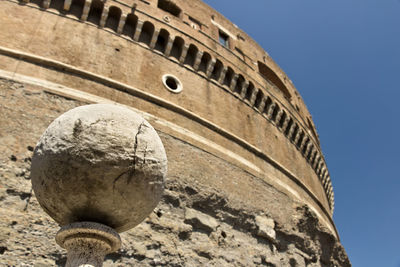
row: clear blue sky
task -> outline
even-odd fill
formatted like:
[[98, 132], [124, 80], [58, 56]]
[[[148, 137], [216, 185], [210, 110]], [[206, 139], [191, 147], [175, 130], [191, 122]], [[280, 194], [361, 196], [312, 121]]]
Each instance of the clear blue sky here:
[[228, 0], [204, 0], [210, 5], [223, 14], [245, 31], [262, 46], [290, 77], [301, 94], [314, 118], [333, 183], [336, 201], [334, 219], [344, 246], [354, 267], [400, 267], [400, 175], [399, 170], [400, 156], [400, 84], [400, 0], [254, 0], [250, 1]]

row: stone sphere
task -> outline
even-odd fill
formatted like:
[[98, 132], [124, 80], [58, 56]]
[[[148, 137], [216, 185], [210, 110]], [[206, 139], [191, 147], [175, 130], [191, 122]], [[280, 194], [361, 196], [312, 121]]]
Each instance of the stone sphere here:
[[167, 169], [167, 158], [162, 142], [153, 127], [137, 113], [127, 108], [115, 105], [103, 104], [96, 104], [75, 108], [65, 113], [52, 122], [41, 137], [35, 149], [31, 169], [31, 178], [34, 192], [41, 206], [61, 226], [75, 222], [90, 221], [104, 224], [120, 232], [127, 230], [137, 225], [152, 212], [162, 196]]

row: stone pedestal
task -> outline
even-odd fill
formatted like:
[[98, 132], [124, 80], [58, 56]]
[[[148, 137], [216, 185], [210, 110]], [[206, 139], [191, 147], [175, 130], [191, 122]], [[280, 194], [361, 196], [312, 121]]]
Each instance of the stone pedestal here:
[[66, 267], [101, 267], [105, 256], [109, 253], [113, 252], [119, 249], [121, 245], [121, 240], [118, 233], [113, 229], [102, 224], [91, 222], [78, 222], [63, 226], [57, 234], [56, 239], [57, 244], [68, 250]]

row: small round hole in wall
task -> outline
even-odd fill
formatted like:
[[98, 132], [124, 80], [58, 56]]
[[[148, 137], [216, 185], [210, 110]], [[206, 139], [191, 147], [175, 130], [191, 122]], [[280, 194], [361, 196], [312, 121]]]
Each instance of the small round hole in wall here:
[[162, 77], [163, 85], [170, 91], [174, 93], [179, 93], [181, 92], [183, 88], [181, 83], [178, 78], [170, 74], [167, 74]]

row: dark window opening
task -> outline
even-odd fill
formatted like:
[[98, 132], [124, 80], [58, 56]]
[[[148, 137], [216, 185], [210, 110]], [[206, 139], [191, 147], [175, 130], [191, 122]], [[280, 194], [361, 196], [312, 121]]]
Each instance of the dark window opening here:
[[305, 154], [307, 149], [307, 146], [309, 145], [307, 145], [309, 141], [310, 141], [308, 137], [307, 136], [307, 140], [305, 142], [302, 152], [302, 154]]
[[83, 11], [83, 9], [85, 1], [83, 0], [73, 0], [71, 5], [70, 8], [69, 13], [74, 16], [75, 16], [79, 19], [81, 18]]
[[285, 111], [283, 111], [279, 122], [278, 123], [278, 127], [282, 128], [283, 125], [287, 116]]
[[303, 131], [302, 131], [300, 135], [300, 137], [296, 145], [296, 146], [300, 148], [301, 145], [305, 135]]
[[258, 108], [262, 101], [264, 97], [264, 92], [263, 94], [262, 90], [258, 90], [256, 98], [254, 105], [254, 107]]
[[217, 60], [214, 66], [213, 72], [212, 73], [211, 78], [217, 81], [220, 76], [224, 66], [223, 65], [221, 61], [219, 60]]
[[268, 112], [271, 105], [273, 103], [270, 97], [267, 97], [264, 107], [263, 113], [266, 113], [268, 116]]
[[93, 23], [93, 24], [98, 25], [100, 24], [101, 17], [103, 10], [104, 6], [103, 2], [99, 1], [93, 1], [91, 4], [88, 16], [87, 21]]
[[243, 76], [242, 75], [238, 75], [240, 76], [238, 77], [234, 91], [235, 93], [240, 94], [241, 94], [241, 92], [243, 88], [245, 80]]
[[278, 105], [275, 105], [271, 118], [271, 120], [275, 122], [277, 116], [280, 109]]
[[120, 9], [116, 7], [112, 6], [109, 9], [108, 16], [105, 25], [106, 28], [110, 28], [112, 30], [116, 32], [118, 28], [120, 18], [122, 13]]
[[122, 34], [130, 37], [133, 39], [137, 24], [138, 18], [137, 16], [131, 13], [132, 14], [128, 14], [126, 20], [123, 30]]
[[179, 60], [182, 54], [182, 52], [184, 44], [184, 40], [180, 37], [176, 37], [174, 40], [170, 55], [172, 57], [177, 58], [175, 59]]
[[290, 130], [293, 123], [293, 120], [290, 118], [289, 122], [285, 131], [285, 135], [287, 136], [288, 135]]
[[219, 33], [219, 40], [220, 44], [227, 48], [229, 48], [229, 36], [225, 33], [220, 30]]
[[229, 87], [230, 87], [232, 81], [235, 73], [234, 72], [230, 67], [228, 67], [223, 83], [223, 85], [225, 85]]
[[180, 17], [182, 10], [176, 4], [169, 0], [158, 0], [158, 8], [159, 8], [169, 13], [174, 16], [179, 17]]
[[139, 42], [146, 43], [144, 44], [150, 45], [150, 43], [154, 33], [154, 25], [151, 23], [146, 21], [143, 25], [141, 35], [140, 34]]
[[44, 6], [42, 4], [43, 0], [31, 0], [30, 3], [33, 4], [37, 5], [37, 6], [41, 8]]
[[60, 12], [64, 11], [63, 10], [64, 2], [63, 0], [52, 0], [50, 3], [49, 9], [54, 9]]
[[296, 124], [295, 123], [295, 128], [293, 132], [291, 138], [290, 136], [291, 140], [291, 141], [295, 141], [296, 136], [299, 129], [298, 125]]
[[210, 54], [209, 54], [206, 52], [204, 52], [202, 57], [201, 60], [198, 71], [200, 72], [207, 73], [207, 69], [210, 63], [212, 58], [211, 58]]
[[250, 101], [253, 94], [255, 88], [253, 83], [251, 81], [248, 86], [246, 91], [245, 98], [246, 99], [249, 101]]
[[176, 90], [178, 87], [177, 81], [171, 77], [169, 77], [166, 79], [166, 83], [168, 87], [172, 90]]
[[168, 44], [169, 36], [169, 32], [164, 29], [161, 29], [157, 38], [157, 41], [155, 46], [155, 50], [157, 50], [161, 52], [162, 53], [164, 53], [167, 45]]
[[199, 50], [198, 49], [195, 45], [191, 44], [189, 47], [184, 63], [184, 64], [189, 65], [193, 67]]
[[313, 151], [314, 147], [314, 145], [311, 145], [310, 150], [309, 148], [309, 152], [306, 156], [307, 159], [309, 160]]
[[310, 162], [312, 166], [314, 165], [317, 154], [317, 151], [316, 151], [312, 154], [311, 161]]
[[183, 90], [181, 82], [175, 76], [168, 74], [166, 75], [164, 75], [162, 79], [164, 86], [170, 91], [174, 93], [179, 93]]
[[286, 98], [290, 99], [291, 97], [291, 95], [286, 87], [281, 80], [274, 71], [271, 70], [268, 66], [263, 63], [259, 61], [258, 60], [258, 65], [259, 71], [263, 78], [274, 85], [275, 86], [283, 93]]

